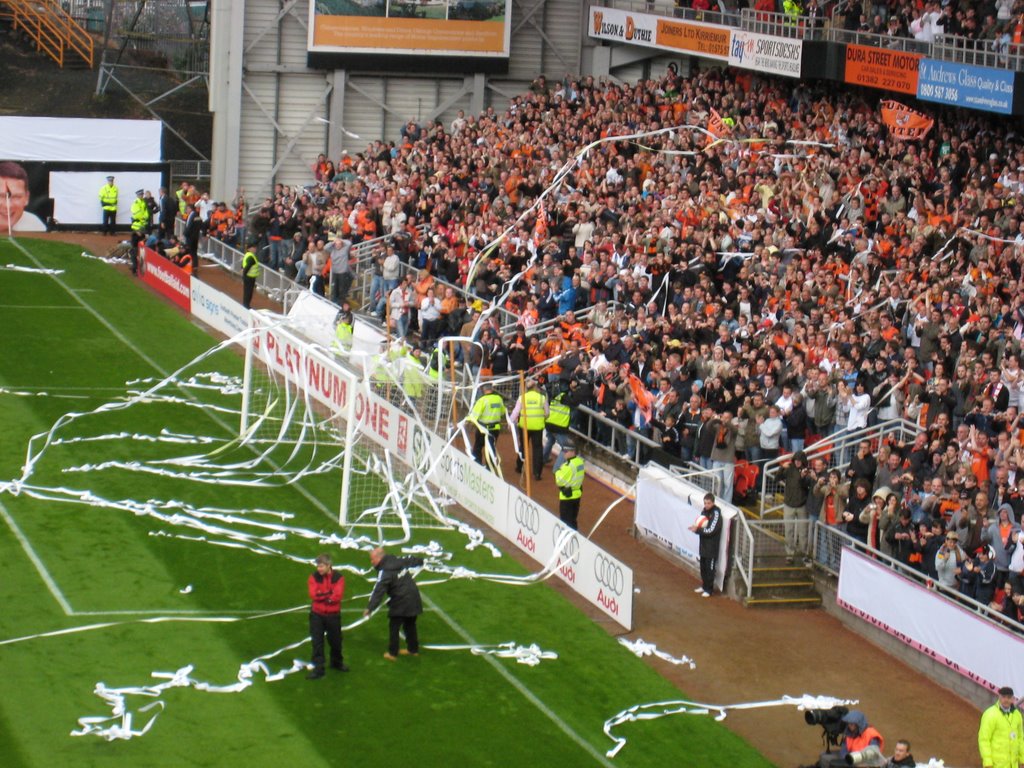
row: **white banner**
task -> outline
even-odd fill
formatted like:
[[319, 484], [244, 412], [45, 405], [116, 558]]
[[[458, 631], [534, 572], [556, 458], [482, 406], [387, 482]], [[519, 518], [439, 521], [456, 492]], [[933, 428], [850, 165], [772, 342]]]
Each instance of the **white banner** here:
[[162, 123], [158, 120], [103, 119], [3, 116], [0, 120], [0, 159], [12, 160], [91, 163], [106, 162], [115, 164], [136, 163], [158, 163], [162, 161]]
[[690, 21], [601, 6], [591, 6], [589, 14], [589, 36], [593, 39], [658, 49], [684, 55], [727, 61], [729, 57], [732, 29], [727, 26]]
[[776, 37], [738, 30], [733, 30], [729, 58], [729, 64], [736, 67], [754, 70], [764, 73], [797, 78], [801, 77], [802, 47], [802, 40]]
[[[682, 479], [659, 467], [649, 465], [640, 470], [636, 489], [635, 520], [636, 525], [665, 544], [676, 554], [695, 565], [699, 565], [699, 537], [688, 529], [703, 512], [703, 498], [706, 491]], [[738, 513], [736, 507], [718, 500], [717, 504], [722, 511], [723, 519], [723, 531], [720, 541], [716, 571], [715, 584], [718, 589], [723, 589], [727, 570], [731, 523]]]
[[946, 597], [900, 575], [884, 565], [845, 547], [842, 551], [837, 598], [838, 605], [938, 662], [993, 691], [1002, 686], [1012, 686], [1016, 691], [1024, 690], [1024, 638], [985, 620]]
[[[418, 432], [421, 428], [416, 424], [411, 442], [415, 464], [422, 470], [428, 469], [436, 456], [442, 456], [436, 463], [434, 474], [428, 478], [443, 489], [458, 503], [501, 534], [508, 536], [503, 511], [509, 507], [510, 486], [454, 445], [446, 445], [446, 441], [434, 434], [427, 433], [421, 437]], [[427, 444], [430, 449], [429, 457], [423, 455], [420, 448]]]
[[[332, 349], [335, 339], [335, 321], [340, 307], [307, 289], [298, 296], [288, 313], [289, 321], [304, 335], [327, 349]], [[354, 323], [352, 346], [352, 362], [361, 368], [367, 356], [379, 354], [382, 350], [382, 344], [385, 340], [384, 335], [372, 326], [358, 321]]]
[[246, 330], [250, 323], [250, 312], [243, 307], [241, 303], [234, 300], [209, 285], [194, 278], [191, 282], [191, 314], [197, 319], [225, 336], [234, 337]]
[[[49, 196], [54, 199], [54, 217], [59, 224], [90, 225], [102, 225], [102, 210], [98, 192], [106, 183], [106, 177], [112, 173], [102, 171], [92, 172], [50, 172], [49, 177]], [[162, 182], [161, 171], [122, 171], [113, 173], [118, 191], [118, 201], [117, 224], [123, 227], [131, 223], [130, 208], [136, 197], [135, 192], [139, 189], [152, 192], [155, 199], [159, 199], [159, 192]]]

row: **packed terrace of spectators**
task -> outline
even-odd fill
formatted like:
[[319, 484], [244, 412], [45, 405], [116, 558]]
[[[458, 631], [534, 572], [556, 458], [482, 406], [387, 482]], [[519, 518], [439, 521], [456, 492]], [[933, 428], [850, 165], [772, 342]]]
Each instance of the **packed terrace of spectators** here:
[[[421, 125], [409, 122], [393, 142], [376, 141], [362, 152], [317, 160], [314, 184], [293, 189], [282, 186], [253, 210], [247, 236], [263, 244], [263, 259], [325, 291], [331, 242], [396, 236], [376, 262], [370, 307], [397, 334], [429, 344], [436, 336], [473, 328], [482, 346], [469, 349], [465, 363], [489, 376], [548, 365], [549, 387], [660, 443], [666, 463], [691, 461], [722, 472], [729, 497], [736, 458], [755, 464], [809, 446], [835, 432], [894, 418], [916, 421], [925, 429], [913, 445], [865, 443], [842, 472], [814, 462], [800, 481], [808, 513], [1018, 620], [1024, 599], [1024, 547], [1018, 541], [1024, 501], [1021, 340], [1024, 329], [1024, 140], [1011, 123], [964, 111], [942, 111], [924, 141], [907, 143], [889, 138], [871, 97], [810, 83], [788, 84], [713, 70], [685, 80], [671, 68], [662, 77], [632, 85], [582, 80], [536, 81], [505, 110]], [[519, 319], [516, 329], [503, 335], [489, 310], [498, 303]], [[418, 277], [398, 280], [399, 261], [419, 269]], [[469, 288], [468, 301], [445, 290], [450, 284]], [[530, 328], [557, 319], [539, 335]]]

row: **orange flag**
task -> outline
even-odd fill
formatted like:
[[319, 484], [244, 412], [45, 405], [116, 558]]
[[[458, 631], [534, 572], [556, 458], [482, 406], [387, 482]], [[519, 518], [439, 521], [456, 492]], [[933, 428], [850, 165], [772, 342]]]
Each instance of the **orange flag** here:
[[634, 374], [630, 374], [628, 380], [629, 386], [636, 406], [640, 409], [646, 420], [650, 420], [652, 414], [653, 398], [650, 392], [646, 388], [641, 380]]
[[934, 124], [933, 119], [894, 100], [886, 100], [881, 103], [880, 108], [883, 123], [887, 126], [892, 137], [901, 140], [921, 140], [930, 132]]
[[731, 127], [720, 115], [714, 108], [711, 108], [708, 120], [707, 129], [715, 138], [708, 137], [708, 144], [714, 143], [714, 141], [728, 135], [731, 131]]

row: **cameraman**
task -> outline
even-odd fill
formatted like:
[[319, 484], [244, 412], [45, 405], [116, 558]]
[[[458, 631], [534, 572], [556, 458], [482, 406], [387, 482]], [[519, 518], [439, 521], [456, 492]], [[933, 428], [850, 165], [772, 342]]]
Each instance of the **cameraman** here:
[[[847, 755], [855, 755], [853, 764], [873, 768], [881, 768], [886, 762], [881, 753], [884, 748], [884, 742], [880, 733], [872, 726], [868, 725], [866, 717], [860, 710], [851, 710], [841, 718], [846, 727], [844, 740], [838, 752], [829, 752], [822, 754], [819, 760], [819, 768], [835, 768], [848, 765]], [[862, 753], [870, 747], [874, 747], [877, 753], [866, 755]]]

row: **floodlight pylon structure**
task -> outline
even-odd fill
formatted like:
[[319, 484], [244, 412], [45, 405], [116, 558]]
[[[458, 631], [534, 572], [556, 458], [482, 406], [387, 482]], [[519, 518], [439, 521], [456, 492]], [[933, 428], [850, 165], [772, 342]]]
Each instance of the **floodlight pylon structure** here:
[[[159, 113], [154, 107], [171, 95], [190, 88], [209, 88], [210, 22], [210, 0], [78, 0], [83, 4], [93, 5], [102, 1], [104, 17], [102, 46], [95, 94], [101, 96], [114, 86], [125, 92], [156, 119], [194, 154], [197, 172], [188, 176], [209, 176], [209, 156], [186, 138], [168, 115]], [[167, 77], [178, 82], [167, 87]]]

